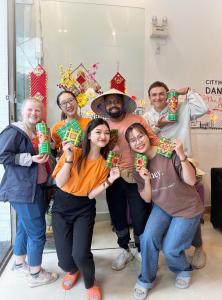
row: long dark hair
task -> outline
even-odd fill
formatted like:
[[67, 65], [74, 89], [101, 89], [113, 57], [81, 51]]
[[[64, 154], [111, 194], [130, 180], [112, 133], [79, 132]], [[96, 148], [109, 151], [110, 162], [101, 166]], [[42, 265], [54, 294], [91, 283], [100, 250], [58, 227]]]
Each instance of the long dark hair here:
[[[77, 162], [77, 169], [79, 173], [80, 171], [80, 170], [83, 160], [86, 159], [90, 151], [90, 144], [89, 135], [93, 129], [100, 125], [106, 125], [110, 132], [110, 128], [108, 124], [104, 119], [100, 118], [95, 118], [97, 119], [94, 119], [89, 122], [87, 127], [85, 131], [85, 136], [83, 142], [82, 149], [82, 153], [79, 158]], [[105, 159], [106, 159], [109, 151], [109, 142], [105, 147], [101, 148], [100, 153], [104, 158]]]
[[147, 131], [143, 125], [139, 123], [134, 123], [130, 125], [127, 129], [125, 133], [125, 138], [126, 140], [130, 145], [129, 136], [133, 129], [137, 129], [140, 132], [144, 134], [149, 138]]
[[[57, 97], [56, 101], [59, 108], [61, 109], [60, 104], [60, 96], [64, 94], [70, 94], [76, 101], [76, 97], [75, 95], [72, 91], [64, 90], [60, 92], [57, 96]], [[61, 120], [65, 120], [67, 117], [66, 115], [62, 110], [61, 115]]]

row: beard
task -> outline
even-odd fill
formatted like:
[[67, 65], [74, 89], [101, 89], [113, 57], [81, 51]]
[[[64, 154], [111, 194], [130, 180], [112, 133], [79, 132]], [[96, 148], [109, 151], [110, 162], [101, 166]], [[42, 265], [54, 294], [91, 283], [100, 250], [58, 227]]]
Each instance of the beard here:
[[122, 109], [124, 108], [120, 109], [116, 107], [115, 108], [119, 110], [115, 110], [113, 113], [112, 110], [114, 108], [113, 106], [112, 109], [106, 110], [107, 114], [112, 118], [118, 118], [124, 114], [124, 109]]

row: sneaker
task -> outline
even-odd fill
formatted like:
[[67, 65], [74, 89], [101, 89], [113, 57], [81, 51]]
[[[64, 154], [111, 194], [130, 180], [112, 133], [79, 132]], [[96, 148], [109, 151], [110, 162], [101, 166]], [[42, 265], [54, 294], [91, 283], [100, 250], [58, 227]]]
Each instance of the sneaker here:
[[57, 280], [59, 276], [57, 273], [54, 273], [48, 272], [43, 269], [41, 269], [41, 270], [38, 274], [33, 276], [30, 274], [28, 278], [28, 283], [29, 287], [35, 287], [51, 283]]
[[124, 249], [121, 249], [121, 253], [116, 257], [112, 263], [112, 269], [115, 270], [121, 270], [125, 267], [127, 263], [133, 259], [133, 256], [131, 252]]
[[137, 283], [134, 288], [134, 299], [137, 300], [142, 300], [146, 299], [146, 298], [148, 294], [149, 289], [141, 287], [138, 283]]
[[189, 287], [190, 286], [191, 278], [190, 276], [187, 277], [179, 276], [176, 279], [175, 286], [180, 289], [184, 289]]
[[195, 248], [195, 250], [193, 256], [191, 260], [191, 264], [193, 268], [198, 269], [199, 269], [203, 268], [206, 264], [206, 254], [202, 248]]
[[24, 263], [20, 265], [16, 265], [16, 263], [13, 264], [12, 269], [13, 272], [20, 277], [27, 277], [29, 275], [30, 271], [28, 264], [25, 261]]

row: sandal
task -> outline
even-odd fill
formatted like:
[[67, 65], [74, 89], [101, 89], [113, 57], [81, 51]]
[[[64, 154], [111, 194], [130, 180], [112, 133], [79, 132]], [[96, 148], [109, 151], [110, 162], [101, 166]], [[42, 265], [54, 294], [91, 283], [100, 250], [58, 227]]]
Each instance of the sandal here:
[[67, 273], [64, 277], [62, 281], [61, 285], [64, 290], [70, 290], [75, 284], [79, 276], [79, 271], [77, 271], [77, 272], [73, 274]]
[[190, 286], [191, 278], [192, 277], [187, 276], [189, 277], [182, 277], [178, 276], [176, 279], [175, 285], [177, 288], [184, 289], [189, 287]]
[[102, 296], [100, 288], [98, 286], [94, 285], [94, 286], [88, 289], [87, 290], [87, 299], [90, 300], [102, 300]]
[[149, 289], [141, 287], [139, 284], [136, 284], [134, 288], [134, 299], [137, 300], [142, 300], [146, 299], [147, 295], [148, 295], [148, 291]]

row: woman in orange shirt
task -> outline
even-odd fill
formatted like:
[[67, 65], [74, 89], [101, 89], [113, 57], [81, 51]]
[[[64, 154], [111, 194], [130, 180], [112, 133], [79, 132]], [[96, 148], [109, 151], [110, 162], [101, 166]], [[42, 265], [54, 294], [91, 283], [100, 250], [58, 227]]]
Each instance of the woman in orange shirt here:
[[108, 145], [110, 138], [110, 131], [108, 123], [104, 120], [99, 118], [91, 121], [88, 125], [86, 131], [82, 149], [76, 148], [69, 143], [63, 142], [63, 153], [53, 173], [53, 177], [55, 177], [56, 183], [59, 188], [55, 195], [55, 199], [52, 211], [52, 219], [56, 248], [60, 267], [67, 272], [62, 282], [62, 287], [66, 290], [72, 289], [80, 273], [82, 274], [87, 292], [88, 300], [102, 300], [101, 292], [95, 281], [95, 268], [93, 258], [91, 251], [91, 244], [96, 212], [95, 204], [96, 202], [94, 198], [112, 184], [120, 175], [119, 168], [113, 168], [109, 171], [106, 167], [105, 160], [108, 150]]
[[78, 122], [80, 126], [83, 131], [85, 130], [90, 120], [89, 118], [85, 118], [81, 117], [77, 114], [78, 104], [75, 96], [73, 92], [69, 91], [63, 91], [58, 94], [57, 99], [57, 104], [60, 109], [61, 109], [62, 113], [62, 120], [54, 124], [51, 128], [51, 135], [52, 139], [55, 143], [55, 149], [58, 151], [62, 149], [62, 143], [61, 139], [57, 133], [57, 130], [73, 119], [74, 119]]

